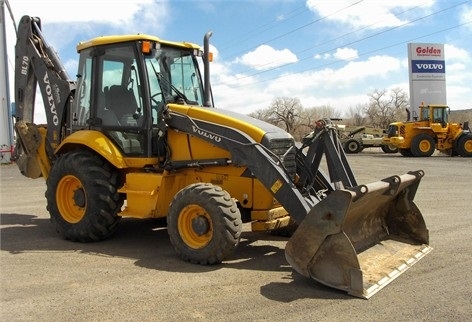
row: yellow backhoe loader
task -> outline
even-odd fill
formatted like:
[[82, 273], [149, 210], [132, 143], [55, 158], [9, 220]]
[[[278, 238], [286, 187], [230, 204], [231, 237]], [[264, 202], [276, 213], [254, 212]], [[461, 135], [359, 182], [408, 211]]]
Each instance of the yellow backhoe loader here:
[[[113, 233], [122, 217], [145, 218], [166, 217], [169, 238], [177, 254], [185, 261], [206, 265], [221, 263], [238, 246], [243, 223], [251, 223], [252, 231], [271, 231], [295, 225], [297, 229], [286, 245], [286, 258], [296, 271], [305, 276], [358, 297], [369, 298], [430, 251], [428, 232], [424, 220], [413, 199], [424, 173], [421, 169], [362, 186], [356, 182], [336, 133], [336, 126], [328, 119], [318, 121], [315, 130], [306, 137], [302, 146], [298, 147], [292, 136], [279, 128], [250, 117], [214, 107], [210, 84], [210, 32], [205, 35], [203, 48], [192, 43], [166, 41], [154, 36], [142, 34], [98, 37], [78, 44], [79, 62], [76, 80], [71, 80], [57, 55], [43, 38], [40, 18], [24, 16], [20, 22], [16, 47], [15, 95], [17, 110], [15, 127], [17, 134], [16, 161], [23, 175], [32, 178], [43, 177], [46, 181], [47, 208], [60, 236], [71, 241], [88, 242], [103, 240]], [[41, 91], [48, 124], [35, 124], [33, 118], [37, 85]], [[203, 60], [204, 78], [199, 69], [199, 60]]]

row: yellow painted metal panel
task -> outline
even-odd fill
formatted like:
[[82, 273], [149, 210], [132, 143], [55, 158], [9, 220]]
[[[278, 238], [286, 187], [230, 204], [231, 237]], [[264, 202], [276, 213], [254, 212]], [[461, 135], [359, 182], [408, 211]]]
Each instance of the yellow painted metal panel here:
[[123, 187], [118, 191], [126, 194], [126, 208], [121, 212], [120, 216], [127, 216], [139, 218], [148, 218], [157, 217], [156, 209], [157, 205], [158, 196], [163, 176], [161, 174], [147, 173], [133, 173], [128, 173], [126, 176], [126, 181]]
[[255, 221], [251, 223], [251, 230], [254, 231], [267, 231], [286, 227], [291, 223], [290, 218], [291, 217], [288, 216], [284, 217], [269, 221]]
[[226, 126], [240, 130], [252, 137], [256, 142], [261, 142], [262, 138], [267, 133], [262, 129], [249, 123], [230, 116], [219, 113], [217, 109], [203, 108], [196, 106], [169, 104], [168, 107], [173, 111], [188, 115], [190, 117], [216, 123], [220, 125]]
[[94, 38], [90, 40], [79, 43], [76, 48], [78, 52], [85, 49], [90, 47], [110, 44], [117, 43], [137, 41], [147, 40], [160, 43], [165, 45], [183, 48], [196, 49], [200, 49], [200, 46], [192, 43], [186, 42], [178, 42], [163, 40], [155, 36], [144, 34], [131, 34], [127, 35], [118, 35], [102, 36]]
[[128, 168], [140, 168], [150, 164], [158, 164], [158, 158], [128, 158], [124, 156], [118, 148], [109, 138], [99, 131], [89, 130], [81, 130], [74, 133], [64, 139], [56, 150], [56, 153], [64, 152], [78, 145], [86, 146], [101, 155], [117, 168], [121, 169]]

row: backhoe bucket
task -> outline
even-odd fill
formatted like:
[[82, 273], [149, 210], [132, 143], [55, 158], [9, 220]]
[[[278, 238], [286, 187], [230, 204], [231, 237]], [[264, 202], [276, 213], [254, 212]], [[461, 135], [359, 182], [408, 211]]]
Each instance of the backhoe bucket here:
[[399, 176], [394, 176], [369, 184], [346, 189], [336, 190], [312, 208], [286, 245], [285, 253], [287, 260], [297, 272], [328, 286], [345, 291], [354, 296], [368, 299], [409, 268], [433, 249], [429, 245], [428, 231], [421, 213], [413, 201], [419, 183], [423, 175], [423, 171], [415, 171]]

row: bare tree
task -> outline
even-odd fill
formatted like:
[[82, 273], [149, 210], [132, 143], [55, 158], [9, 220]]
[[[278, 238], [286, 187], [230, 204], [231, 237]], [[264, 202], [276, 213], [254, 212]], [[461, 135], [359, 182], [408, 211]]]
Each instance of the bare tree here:
[[347, 118], [350, 125], [358, 126], [362, 126], [366, 123], [364, 110], [366, 110], [368, 106], [366, 105], [368, 104], [357, 104], [357, 105], [353, 107], [353, 106], [349, 107], [349, 108], [346, 114], [346, 118]]
[[368, 94], [370, 101], [364, 110], [371, 123], [374, 127], [387, 128], [390, 123], [397, 120], [405, 118], [405, 112], [409, 105], [408, 95], [400, 88], [395, 88], [388, 93], [386, 89], [380, 90], [375, 89], [372, 93]]
[[282, 128], [289, 133], [293, 135], [298, 139], [300, 138], [294, 133], [299, 131], [301, 119], [304, 119], [305, 112], [299, 98], [280, 97], [274, 99], [269, 107], [255, 111], [249, 114], [251, 116]]
[[329, 105], [323, 105], [315, 107], [308, 108], [303, 110], [299, 119], [298, 125], [295, 129], [293, 134], [295, 138], [301, 138], [307, 134], [312, 131], [315, 125], [316, 121], [326, 118], [340, 118], [341, 113], [333, 107]]
[[271, 113], [268, 118], [270, 123], [274, 124], [280, 127], [285, 129], [287, 132], [292, 133], [298, 124], [303, 108], [299, 99], [298, 98], [280, 97], [273, 100], [271, 104], [270, 109]]
[[301, 123], [302, 124], [306, 125], [313, 126], [316, 121], [321, 119], [328, 118], [340, 118], [341, 113], [338, 111], [333, 107], [329, 105], [321, 105], [323, 106], [318, 106], [305, 109], [303, 120]]
[[254, 118], [268, 122], [271, 113], [271, 109], [270, 108], [266, 108], [264, 109], [260, 109], [248, 114], [250, 116]]

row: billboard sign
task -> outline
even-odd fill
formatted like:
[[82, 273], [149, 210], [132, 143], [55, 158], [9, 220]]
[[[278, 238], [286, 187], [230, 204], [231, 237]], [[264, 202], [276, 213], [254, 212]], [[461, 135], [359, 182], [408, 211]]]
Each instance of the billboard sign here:
[[425, 105], [432, 104], [447, 104], [446, 93], [446, 72], [444, 46], [443, 44], [425, 43], [408, 43], [409, 70], [410, 102], [411, 117], [418, 115], [418, 106], [424, 103]]

